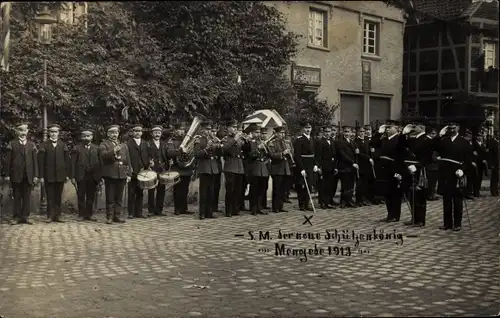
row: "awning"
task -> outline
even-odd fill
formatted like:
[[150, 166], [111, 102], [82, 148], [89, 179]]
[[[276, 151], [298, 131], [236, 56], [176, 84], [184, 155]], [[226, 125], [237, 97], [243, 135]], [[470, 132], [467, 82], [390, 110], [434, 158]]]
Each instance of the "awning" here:
[[284, 125], [285, 121], [280, 115], [277, 111], [270, 109], [264, 109], [262, 110], [258, 110], [253, 113], [245, 118], [243, 122], [244, 128], [248, 127], [248, 125], [253, 124], [257, 124], [263, 128], [271, 128], [280, 127]]

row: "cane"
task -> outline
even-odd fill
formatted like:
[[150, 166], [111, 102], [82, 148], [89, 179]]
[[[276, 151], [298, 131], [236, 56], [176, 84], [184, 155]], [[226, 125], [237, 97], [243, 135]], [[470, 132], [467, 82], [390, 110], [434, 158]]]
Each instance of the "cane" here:
[[310, 200], [311, 206], [312, 204], [313, 212], [316, 213], [315, 207], [312, 199], [310, 191], [307, 180], [305, 175], [303, 175], [304, 180], [306, 187]]
[[412, 206], [411, 210], [412, 216], [412, 224], [415, 225], [415, 190], [416, 186], [415, 181], [415, 177], [413, 173], [412, 176]]
[[470, 231], [471, 229], [472, 231], [471, 225], [470, 216], [469, 218], [468, 207], [467, 200], [464, 196], [463, 199], [463, 201], [465, 210], [467, 217]]

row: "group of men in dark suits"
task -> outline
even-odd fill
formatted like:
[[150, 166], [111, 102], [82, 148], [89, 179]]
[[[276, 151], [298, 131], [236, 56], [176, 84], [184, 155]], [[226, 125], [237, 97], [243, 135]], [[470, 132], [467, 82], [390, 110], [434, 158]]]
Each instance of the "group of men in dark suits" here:
[[[114, 124], [106, 129], [107, 138], [98, 145], [93, 143], [93, 130], [87, 129], [81, 130], [81, 142], [70, 151], [65, 143], [59, 140], [60, 127], [56, 124], [48, 127], [48, 139], [37, 148], [27, 137], [29, 130], [27, 124], [21, 123], [16, 128], [17, 137], [8, 144], [3, 176], [11, 185], [14, 197], [14, 223], [30, 223], [30, 194], [34, 184], [43, 183], [47, 200], [48, 222], [61, 222], [61, 198], [64, 184], [70, 180], [77, 190], [79, 216], [84, 220], [96, 221], [93, 215], [96, 194], [103, 179], [105, 188], [107, 223], [123, 223], [121, 213], [125, 187], [128, 192], [128, 218], [148, 217], [142, 212], [144, 193], [137, 177], [140, 172], [150, 169], [159, 174], [168, 170], [178, 172], [180, 180], [174, 186], [174, 214], [189, 214], [187, 200], [191, 178], [195, 169], [200, 180], [199, 199], [199, 219], [217, 217], [222, 173], [225, 180], [225, 217], [235, 216], [245, 209], [245, 188], [249, 185], [249, 209], [254, 215], [266, 214], [268, 182], [272, 179], [272, 212], [287, 212], [284, 205], [291, 183], [296, 187], [300, 211], [312, 210], [310, 196], [315, 174], [318, 178], [318, 206], [323, 209], [356, 207], [384, 203], [388, 209], [384, 222], [400, 221], [402, 200], [406, 200], [410, 205], [412, 217], [405, 225], [425, 226], [426, 202], [435, 196], [432, 189], [437, 184], [444, 203], [444, 228], [459, 230], [461, 226], [461, 197], [471, 195], [478, 196], [483, 174], [489, 169], [491, 173], [491, 195], [498, 195], [498, 142], [494, 139], [483, 140], [480, 135], [472, 139], [467, 134], [463, 137], [458, 135], [458, 123], [450, 123], [438, 136], [435, 128], [426, 127], [425, 120], [416, 120], [405, 127], [394, 121], [388, 121], [372, 133], [372, 127], [328, 126], [322, 128], [322, 138], [311, 138], [312, 125], [303, 121], [301, 135], [292, 141], [286, 138], [286, 127], [276, 127], [272, 138], [268, 140], [267, 131], [254, 124], [244, 127], [234, 119], [226, 123], [227, 134], [223, 137], [211, 121], [201, 123], [200, 137], [194, 148], [196, 164], [192, 167], [181, 166], [179, 158], [184, 154], [180, 146], [186, 133], [184, 125], [177, 125], [170, 139], [166, 142], [161, 138], [165, 131], [160, 125], [151, 127], [151, 141], [142, 140], [143, 125], [133, 125], [130, 137], [124, 144], [119, 141], [120, 127]], [[148, 192], [148, 215], [164, 215], [165, 185], [160, 184]], [[457, 184], [462, 184], [462, 173], [468, 180], [457, 194]], [[333, 200], [340, 182], [340, 202]]]

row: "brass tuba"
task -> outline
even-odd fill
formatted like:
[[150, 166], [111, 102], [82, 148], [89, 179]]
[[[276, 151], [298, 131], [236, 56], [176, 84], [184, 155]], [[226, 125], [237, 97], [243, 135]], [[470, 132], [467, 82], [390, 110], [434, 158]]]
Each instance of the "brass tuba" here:
[[187, 168], [192, 166], [195, 160], [194, 151], [194, 146], [198, 141], [201, 136], [197, 134], [202, 121], [201, 117], [195, 117], [189, 129], [180, 146], [182, 153], [177, 159], [178, 165], [182, 168]]

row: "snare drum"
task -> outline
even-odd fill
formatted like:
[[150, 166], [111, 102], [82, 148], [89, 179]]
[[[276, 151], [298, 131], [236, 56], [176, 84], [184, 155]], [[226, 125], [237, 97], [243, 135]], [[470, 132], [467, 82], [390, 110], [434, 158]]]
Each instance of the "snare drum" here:
[[168, 171], [170, 172], [164, 172], [160, 174], [159, 175], [159, 183], [170, 187], [180, 182], [180, 175], [178, 172], [172, 171]]
[[149, 170], [146, 170], [139, 172], [137, 177], [139, 188], [149, 190], [155, 188], [158, 184], [158, 177], [156, 172]]

